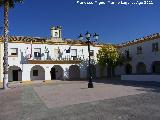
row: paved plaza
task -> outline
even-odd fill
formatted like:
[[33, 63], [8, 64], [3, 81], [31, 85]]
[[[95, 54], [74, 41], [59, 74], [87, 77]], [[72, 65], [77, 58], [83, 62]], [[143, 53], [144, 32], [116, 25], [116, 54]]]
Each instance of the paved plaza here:
[[87, 89], [87, 81], [56, 81], [45, 83], [47, 82], [42, 82], [26, 84], [22, 84], [18, 83], [14, 84], [10, 84], [10, 89], [5, 91], [1, 89], [0, 92], [0, 120], [152, 120], [160, 120], [160, 87], [159, 83], [153, 82], [138, 82], [118, 81], [105, 81], [94, 82], [94, 88]]

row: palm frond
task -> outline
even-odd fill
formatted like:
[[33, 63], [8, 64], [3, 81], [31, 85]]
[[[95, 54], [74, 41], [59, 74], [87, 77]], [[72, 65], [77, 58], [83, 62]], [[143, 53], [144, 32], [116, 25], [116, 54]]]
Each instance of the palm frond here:
[[15, 5], [14, 0], [9, 0], [9, 6], [10, 8], [14, 8]]
[[24, 0], [15, 0], [15, 3], [23, 3]]
[[[10, 9], [11, 8], [14, 8], [15, 4], [18, 3], [23, 3], [24, 0], [8, 0], [9, 4]], [[0, 7], [4, 5], [6, 1], [7, 3], [7, 0], [6, 0], [0, 0]]]

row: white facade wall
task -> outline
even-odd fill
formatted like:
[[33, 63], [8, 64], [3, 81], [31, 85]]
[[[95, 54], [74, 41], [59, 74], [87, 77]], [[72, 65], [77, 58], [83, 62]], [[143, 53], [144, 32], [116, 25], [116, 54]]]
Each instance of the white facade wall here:
[[[41, 61], [45, 61], [47, 57], [47, 53], [45, 53], [46, 48], [48, 49], [49, 53], [49, 58], [52, 60], [58, 60], [58, 56], [55, 55], [55, 49], [60, 49], [61, 57], [64, 58], [71, 57], [71, 53], [66, 53], [66, 50], [68, 50], [70, 46], [70, 44], [66, 45], [58, 44], [35, 44], [19, 43], [15, 43], [11, 42], [13, 43], [9, 43], [8, 50], [9, 54], [8, 62], [9, 60], [9, 67], [12, 66], [18, 67], [23, 71], [18, 71], [22, 73], [17, 76], [23, 80], [21, 81], [29, 81], [32, 79], [31, 78], [39, 80], [43, 79], [47, 80], [51, 80], [51, 68], [55, 66], [59, 66], [62, 67], [63, 71], [64, 74], [62, 79], [65, 80], [65, 79], [69, 79], [69, 69], [71, 65], [78, 65], [80, 69], [80, 78], [85, 78], [87, 77], [88, 57], [88, 48], [87, 46], [73, 45], [72, 44], [71, 49], [76, 49], [77, 51], [77, 57], [82, 59], [83, 61], [79, 64], [28, 64], [26, 59], [27, 55], [31, 53], [32, 55], [32, 59], [33, 59], [34, 53], [34, 49], [36, 48], [40, 48], [41, 50]], [[160, 61], [160, 39], [154, 39], [156, 40], [152, 40], [124, 47], [120, 48], [119, 51], [125, 53], [125, 50], [129, 50], [130, 55], [132, 59], [132, 60], [128, 62], [132, 67], [132, 74], [137, 74], [136, 71], [136, 67], [139, 62], [143, 62], [145, 64], [146, 68], [148, 74], [152, 74], [152, 63], [155, 61]], [[98, 65], [97, 64], [97, 58], [96, 58], [98, 51], [101, 47], [95, 47], [91, 46], [90, 49], [95, 51], [94, 52], [94, 56], [92, 57], [91, 64], [94, 64], [96, 68], [96, 77], [100, 77], [100, 69]], [[37, 65], [41, 66], [44, 69], [45, 73], [38, 77], [34, 78], [31, 73], [31, 69]], [[121, 66], [117, 66], [115, 70], [115, 75], [125, 75], [125, 68], [126, 62], [125, 64]], [[157, 41], [159, 45], [159, 51], [157, 52], [152, 52], [152, 43], [156, 43]], [[1, 42], [0, 46], [1, 52], [0, 62], [1, 60], [1, 66], [3, 66], [3, 45]], [[11, 48], [18, 48], [18, 56], [9, 55], [12, 53], [11, 52]], [[142, 46], [142, 54], [137, 54], [137, 48], [138, 46]], [[3, 67], [1, 67], [0, 75], [0, 79], [2, 82], [3, 78]], [[107, 75], [107, 69], [105, 69], [102, 76], [106, 77]], [[61, 74], [60, 73], [56, 73], [56, 75], [57, 79], [61, 78]], [[126, 76], [122, 78], [126, 78], [130, 79], [130, 77]], [[9, 76], [9, 79], [13, 79], [12, 76]], [[31, 47], [32, 49], [32, 54], [31, 52]], [[140, 76], [138, 77], [142, 77], [144, 76]]]
[[[66, 50], [69, 49], [70, 45], [64, 45], [46, 44], [34, 44], [18, 43], [9, 43], [8, 46], [8, 50], [9, 56], [8, 60], [9, 64], [9, 68], [11, 66], [15, 66], [19, 67], [22, 71], [22, 77], [21, 75], [22, 81], [30, 81], [32, 77], [34, 79], [41, 80], [41, 78], [44, 78], [46, 80], [51, 80], [51, 74], [50, 72], [52, 67], [56, 66], [58, 65], [62, 67], [64, 73], [63, 80], [64, 80], [69, 78], [69, 67], [75, 64], [28, 64], [26, 59], [25, 58], [30, 52], [31, 54], [31, 46], [32, 48], [32, 57], [34, 56], [34, 48], [40, 48], [41, 50], [41, 56], [42, 54], [41, 60], [46, 60], [47, 56], [46, 52], [45, 54], [45, 49], [46, 47], [49, 51], [49, 57], [53, 60], [57, 59], [57, 57], [54, 52], [55, 49], [60, 49], [60, 51], [62, 54], [62, 58], [64, 58], [68, 56], [71, 57], [71, 55], [70, 53], [66, 53]], [[80, 70], [80, 78], [86, 78], [87, 76], [88, 57], [88, 47], [86, 46], [76, 46], [72, 45], [71, 48], [72, 49], [77, 49], [77, 55], [78, 59], [80, 56], [83, 60], [84, 57], [84, 59], [80, 64], [76, 64], [79, 66]], [[32, 76], [31, 70], [35, 65], [41, 66], [45, 71], [45, 76], [43, 77], [42, 73], [39, 77], [35, 77], [35, 78]], [[94, 50], [94, 57], [92, 57], [92, 64], [96, 65], [96, 54], [97, 54], [100, 47], [95, 47], [91, 46], [90, 50]], [[18, 56], [15, 56], [11, 55], [11, 49], [13, 48], [18, 48]], [[3, 70], [1, 67], [1, 82], [3, 79]], [[56, 73], [57, 78], [59, 78], [58, 75], [60, 74]], [[3, 65], [3, 61], [1, 60], [2, 65]], [[2, 50], [3, 50], [2, 46], [1, 49]], [[3, 46], [3, 44], [0, 45]], [[30, 58], [33, 59], [35, 59], [34, 58]], [[2, 56], [3, 58], [3, 55]]]
[[[160, 61], [160, 39], [154, 39], [156, 40], [152, 40], [144, 42], [129, 46], [123, 47], [119, 49], [121, 52], [125, 53], [125, 50], [129, 50], [130, 55], [132, 58], [133, 59], [129, 62], [128, 63], [132, 65], [132, 73], [135, 74], [136, 74], [136, 67], [139, 62], [143, 62], [145, 64], [146, 68], [148, 74], [152, 73], [152, 63], [155, 61]], [[118, 75], [125, 74], [125, 63], [124, 65], [120, 67], [118, 66], [116, 69], [116, 74]], [[159, 51], [157, 52], [152, 52], [152, 43], [156, 43], [157, 41], [159, 45]], [[137, 48], [138, 46], [142, 46], [142, 54], [137, 54]]]

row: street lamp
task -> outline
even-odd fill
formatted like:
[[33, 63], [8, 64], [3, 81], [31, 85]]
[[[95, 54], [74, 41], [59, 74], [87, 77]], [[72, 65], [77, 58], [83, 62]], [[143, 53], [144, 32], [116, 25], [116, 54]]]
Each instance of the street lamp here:
[[[90, 60], [91, 62], [90, 53], [90, 44], [93, 42], [97, 41], [99, 37], [100, 36], [96, 33], [94, 33], [93, 37], [94, 41], [89, 40], [91, 39], [91, 35], [87, 30], [87, 34], [86, 32], [85, 37], [87, 41], [86, 42], [88, 46], [88, 51], [89, 57], [88, 55], [89, 61], [88, 60], [89, 74], [89, 79], [88, 88], [93, 88], [92, 78], [91, 71], [91, 65]], [[81, 40], [83, 40], [83, 36], [81, 33], [79, 36], [80, 41]]]

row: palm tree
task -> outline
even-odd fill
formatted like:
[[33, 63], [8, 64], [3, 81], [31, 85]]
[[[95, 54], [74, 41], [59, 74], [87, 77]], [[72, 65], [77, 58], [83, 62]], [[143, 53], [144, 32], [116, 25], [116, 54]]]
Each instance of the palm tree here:
[[3, 88], [6, 89], [8, 88], [7, 83], [8, 85], [8, 18], [9, 8], [14, 8], [14, 6], [16, 3], [20, 3], [24, 0], [0, 0], [0, 7], [3, 6], [4, 8], [4, 41], [3, 39], [4, 47], [4, 54], [3, 61], [4, 59], [3, 64], [3, 76], [4, 74], [3, 79]]

